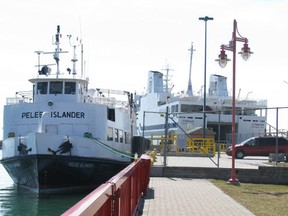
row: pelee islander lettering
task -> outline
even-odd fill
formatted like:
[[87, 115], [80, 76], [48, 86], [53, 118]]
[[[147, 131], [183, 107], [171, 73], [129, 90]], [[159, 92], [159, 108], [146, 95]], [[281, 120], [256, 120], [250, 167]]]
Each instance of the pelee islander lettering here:
[[[50, 112], [50, 118], [85, 118], [85, 113], [83, 112], [64, 112], [52, 111], [54, 112]], [[44, 112], [43, 111], [40, 111], [36, 112], [22, 112], [22, 119], [25, 118], [30, 119], [37, 118], [41, 118], [44, 114]]]

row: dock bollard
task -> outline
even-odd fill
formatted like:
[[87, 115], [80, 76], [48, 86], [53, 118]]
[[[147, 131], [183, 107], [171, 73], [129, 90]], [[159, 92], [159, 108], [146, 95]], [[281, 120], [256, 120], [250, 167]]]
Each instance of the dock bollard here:
[[156, 161], [157, 163], [157, 158], [156, 154], [157, 154], [155, 147], [154, 150], [149, 153], [149, 155], [151, 158], [151, 165], [153, 165]]

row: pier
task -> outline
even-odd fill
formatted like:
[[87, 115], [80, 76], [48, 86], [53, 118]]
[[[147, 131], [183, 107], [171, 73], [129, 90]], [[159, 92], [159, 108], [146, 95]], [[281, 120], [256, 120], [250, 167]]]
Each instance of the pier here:
[[225, 215], [246, 216], [253, 215], [251, 212], [223, 192], [206, 179], [191, 179], [158, 177], [152, 177], [150, 180], [148, 193], [144, 200], [142, 212], [137, 215], [150, 216], [174, 216], [178, 215], [185, 216], [193, 215], [214, 216], [227, 216]]
[[[219, 158], [216, 154], [214, 158], [202, 157], [193, 157], [169, 156], [167, 159], [167, 166], [162, 166], [164, 158], [158, 154], [157, 160], [152, 167], [147, 166], [147, 156], [142, 155], [138, 162], [131, 164], [130, 168], [124, 170], [112, 178], [114, 180], [107, 183], [109, 184], [113, 183], [112, 192], [108, 194], [104, 192], [105, 198], [109, 194], [109, 199], [110, 204], [99, 203], [99, 192], [98, 188], [86, 197], [90, 198], [82, 200], [62, 215], [85, 215], [85, 208], [89, 209], [90, 213], [94, 215], [98, 215], [99, 211], [104, 214], [103, 209], [108, 212], [108, 216], [112, 211], [114, 215], [120, 215], [124, 212], [137, 216], [143, 215], [146, 216], [163, 215], [167, 216], [184, 215], [228, 215], [246, 215], [254, 215], [243, 206], [227, 195], [211, 183], [209, 179], [219, 179], [228, 180], [231, 172], [231, 158], [224, 153], [220, 153]], [[282, 179], [282, 184], [288, 181], [288, 175], [281, 169], [287, 169], [284, 167], [275, 167], [268, 163], [268, 157], [246, 157], [243, 159], [236, 160], [236, 169], [240, 182], [251, 182], [255, 181], [259, 183], [263, 182], [274, 181], [274, 183], [281, 183], [279, 179]], [[145, 169], [149, 169], [150, 175], [148, 183], [146, 174], [140, 178], [135, 177], [147, 173]], [[142, 188], [135, 193], [134, 189], [138, 188], [137, 184]], [[211, 160], [217, 161], [218, 167]], [[115, 206], [112, 209], [108, 206]], [[129, 183], [124, 186], [124, 182]], [[72, 213], [76, 210], [77, 214]], [[139, 174], [135, 176], [134, 172]], [[116, 195], [116, 199], [112, 199]], [[113, 189], [115, 193], [113, 196]], [[79, 213], [80, 210], [84, 212]]]

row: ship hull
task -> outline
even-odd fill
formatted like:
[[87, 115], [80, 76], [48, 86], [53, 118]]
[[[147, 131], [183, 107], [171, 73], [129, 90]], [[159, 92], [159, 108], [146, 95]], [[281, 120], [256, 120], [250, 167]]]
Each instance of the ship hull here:
[[25, 156], [19, 156], [2, 159], [1, 162], [14, 182], [17, 186], [27, 188], [35, 192], [42, 193], [57, 193], [93, 190], [95, 188], [112, 177], [128, 165], [131, 163], [129, 162], [125, 162], [93, 158], [71, 156], [51, 155], [29, 155]]

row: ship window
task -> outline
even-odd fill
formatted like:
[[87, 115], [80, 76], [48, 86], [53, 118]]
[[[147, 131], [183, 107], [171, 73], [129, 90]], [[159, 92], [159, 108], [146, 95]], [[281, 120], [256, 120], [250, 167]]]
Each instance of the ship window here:
[[177, 105], [173, 105], [172, 104], [171, 109], [172, 114], [174, 112], [178, 112], [178, 104]]
[[124, 140], [125, 138], [125, 142], [127, 145], [130, 141], [130, 134], [127, 132], [125, 132], [124, 135], [125, 135]]
[[119, 130], [118, 129], [114, 129], [114, 138], [115, 142], [118, 142], [119, 138], [118, 140], [119, 136]]
[[119, 130], [119, 139], [120, 143], [123, 143], [123, 138], [124, 140], [123, 134], [123, 130]]
[[63, 82], [59, 81], [54, 81], [50, 82], [50, 85], [49, 94], [62, 94], [63, 84]]
[[181, 107], [181, 112], [192, 112], [193, 110], [193, 106], [192, 105], [182, 104]]
[[65, 87], [64, 94], [75, 94], [76, 90], [76, 83], [74, 82], [65, 82]]
[[108, 120], [114, 121], [115, 123], [115, 109], [113, 109], [107, 108], [107, 116]]
[[279, 137], [279, 145], [287, 145], [288, 144], [288, 140], [282, 137]]
[[202, 111], [203, 107], [203, 106], [192, 105], [186, 104], [182, 104], [181, 107], [181, 112], [186, 112], [190, 113], [188, 112]]
[[107, 137], [108, 142], [109, 141], [113, 141], [113, 128], [109, 127], [108, 126]]
[[48, 82], [38, 82], [37, 85], [37, 94], [47, 94], [48, 84]]

